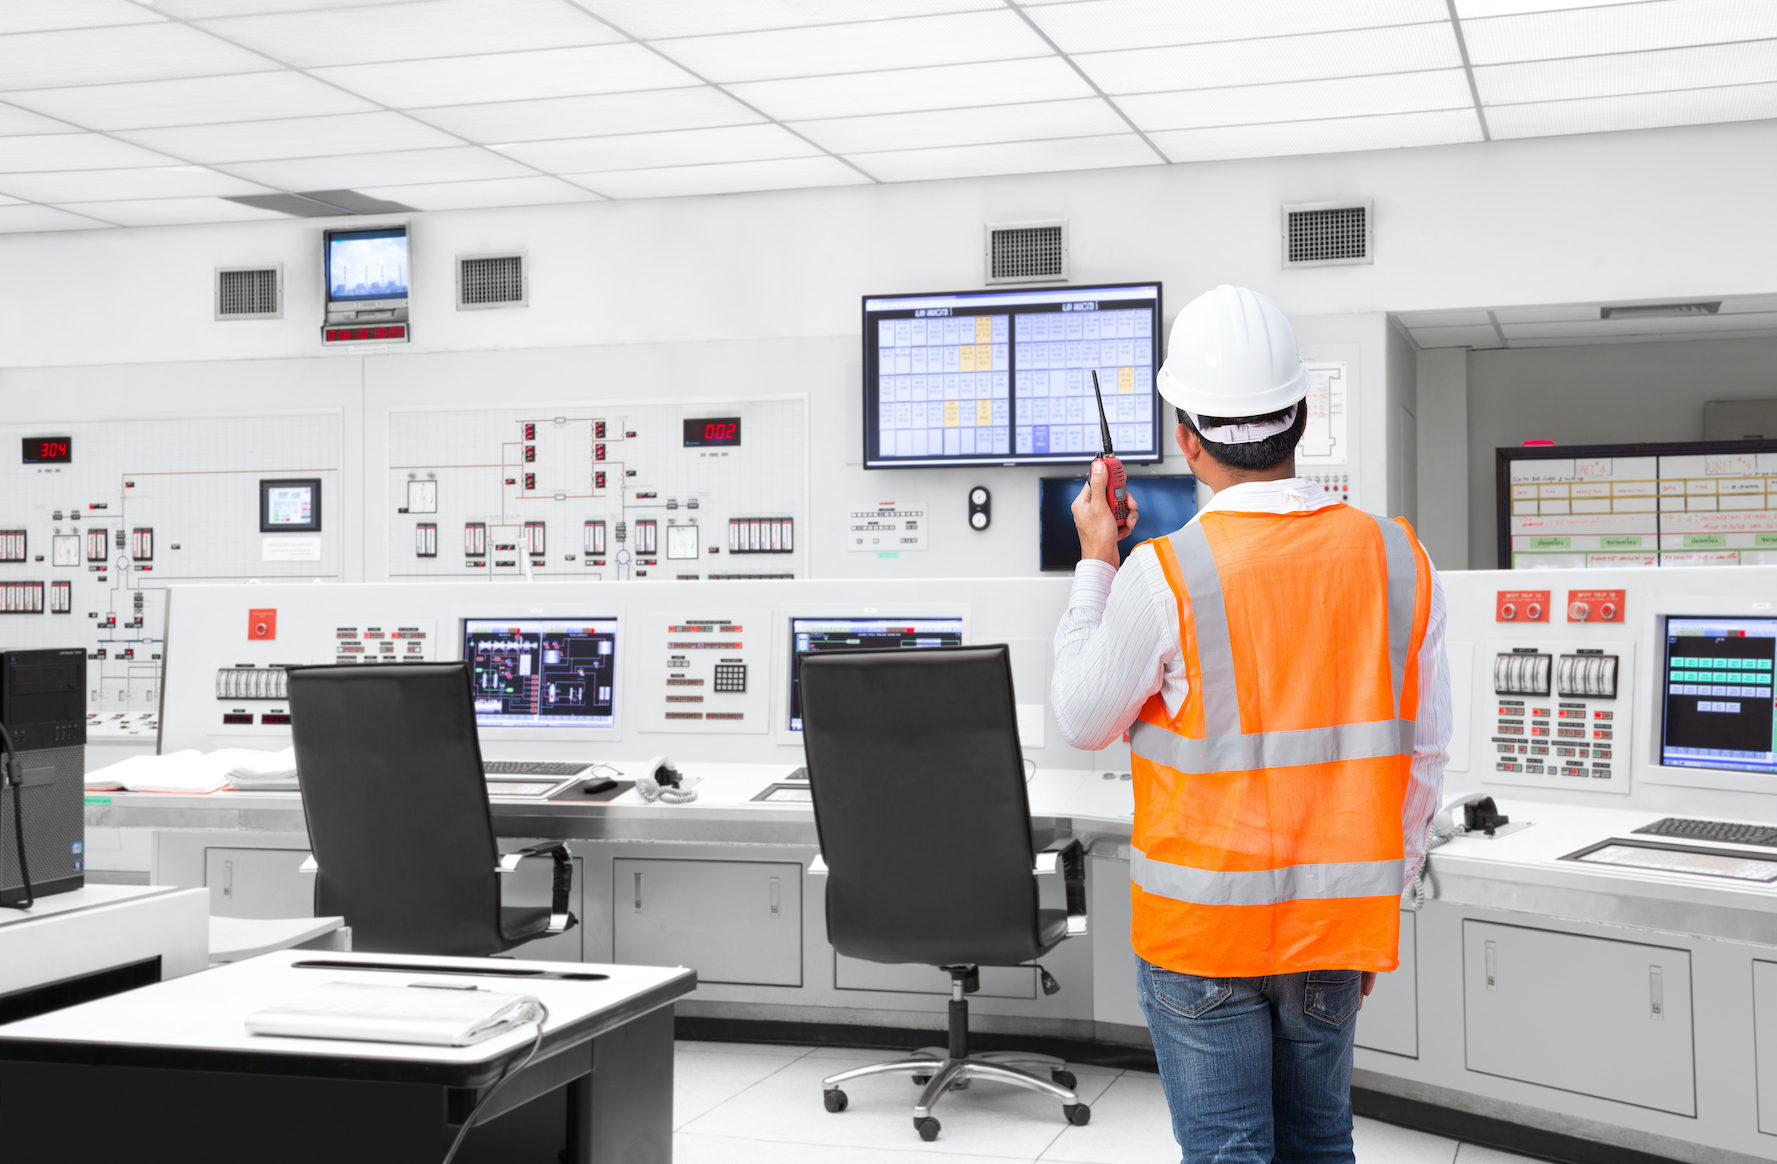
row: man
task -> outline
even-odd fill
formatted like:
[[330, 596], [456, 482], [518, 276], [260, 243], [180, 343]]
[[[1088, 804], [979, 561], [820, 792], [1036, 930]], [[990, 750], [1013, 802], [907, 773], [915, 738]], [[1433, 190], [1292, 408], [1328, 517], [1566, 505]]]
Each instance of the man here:
[[1105, 467], [1097, 461], [1073, 509], [1082, 547], [1069, 605], [1056, 634], [1052, 706], [1070, 745], [1098, 750], [1129, 730], [1135, 786], [1131, 892], [1140, 1002], [1147, 1017], [1184, 1164], [1353, 1161], [1350, 1085], [1356, 1016], [1378, 973], [1397, 967], [1399, 895], [1420, 870], [1451, 729], [1441, 585], [1410, 527], [1337, 504], [1317, 485], [1295, 475], [1294, 450], [1305, 428], [1308, 381], [1288, 319], [1268, 297], [1223, 285], [1187, 304], [1174, 323], [1158, 390], [1177, 409], [1176, 439], [1193, 473], [1214, 495], [1184, 529], [1139, 545], [1119, 571], [1116, 521], [1105, 500]]

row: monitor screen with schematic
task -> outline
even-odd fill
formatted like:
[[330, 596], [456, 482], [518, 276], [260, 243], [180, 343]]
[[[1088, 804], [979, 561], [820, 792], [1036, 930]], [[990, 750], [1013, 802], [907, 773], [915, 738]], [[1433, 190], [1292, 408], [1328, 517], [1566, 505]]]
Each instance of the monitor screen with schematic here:
[[1777, 775], [1777, 701], [1772, 680], [1777, 663], [1777, 617], [1667, 616], [1663, 683], [1660, 764], [1673, 767], [1702, 768]]
[[463, 659], [469, 663], [476, 720], [479, 728], [613, 728], [616, 724], [615, 696], [618, 625], [614, 618], [463, 618]]
[[886, 648], [914, 649], [963, 645], [964, 620], [960, 617], [881, 618], [872, 617], [791, 618], [789, 730], [800, 732], [803, 728], [800, 700], [800, 659], [803, 654], [845, 649]]
[[[1127, 486], [1137, 505], [1138, 526], [1117, 544], [1120, 559], [1124, 559], [1142, 541], [1182, 529], [1197, 512], [1197, 478], [1187, 474], [1128, 477]], [[1081, 551], [1071, 507], [1087, 480], [1081, 477], [1046, 477], [1039, 479], [1039, 553], [1041, 570], [1071, 570], [1079, 562]]]

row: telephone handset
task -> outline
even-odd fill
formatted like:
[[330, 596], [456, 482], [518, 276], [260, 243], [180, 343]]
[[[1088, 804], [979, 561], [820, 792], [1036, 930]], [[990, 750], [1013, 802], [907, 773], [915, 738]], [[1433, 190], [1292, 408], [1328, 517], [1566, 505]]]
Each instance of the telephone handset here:
[[[1451, 800], [1432, 820], [1426, 843], [1427, 853], [1457, 837], [1472, 832], [1480, 832], [1492, 838], [1500, 827], [1509, 823], [1509, 818], [1500, 812], [1490, 794], [1477, 792], [1463, 795]], [[1410, 909], [1417, 910], [1435, 895], [1435, 887], [1431, 879], [1428, 861], [1404, 894]]]

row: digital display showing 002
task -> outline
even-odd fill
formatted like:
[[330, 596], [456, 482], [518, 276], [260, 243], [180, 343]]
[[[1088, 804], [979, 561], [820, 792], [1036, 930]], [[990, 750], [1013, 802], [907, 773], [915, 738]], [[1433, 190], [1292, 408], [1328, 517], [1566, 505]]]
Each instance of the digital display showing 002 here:
[[71, 437], [59, 436], [55, 437], [25, 437], [22, 442], [22, 459], [24, 464], [62, 464], [71, 462]]
[[740, 417], [724, 417], [720, 418], [686, 418], [683, 422], [683, 447], [738, 447], [741, 443]]

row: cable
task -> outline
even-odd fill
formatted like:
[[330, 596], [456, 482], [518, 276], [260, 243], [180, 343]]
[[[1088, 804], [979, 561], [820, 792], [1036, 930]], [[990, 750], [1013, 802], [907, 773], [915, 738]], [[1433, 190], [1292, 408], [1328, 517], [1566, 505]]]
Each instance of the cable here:
[[441, 1164], [451, 1164], [471, 1127], [475, 1124], [476, 1119], [505, 1084], [528, 1067], [540, 1049], [548, 1016], [547, 1006], [539, 1000], [533, 999], [534, 1017], [537, 1027], [536, 1035], [529, 1050], [517, 1065], [500, 1078], [475, 1106], [461, 1126], [457, 1135]]
[[22, 821], [23, 813], [23, 793], [22, 776], [14, 742], [4, 723], [0, 721], [0, 792], [10, 785], [13, 789], [15, 834], [17, 843], [18, 861], [24, 896], [22, 904], [8, 906], [27, 912], [34, 906], [34, 892], [28, 866]]
[[1410, 900], [1406, 906], [1416, 913], [1430, 900], [1436, 897], [1436, 887], [1430, 870], [1429, 855], [1432, 850], [1447, 843], [1459, 834], [1460, 830], [1443, 833], [1433, 830], [1428, 833], [1426, 840], [1426, 858], [1419, 872], [1409, 886], [1406, 892]]

